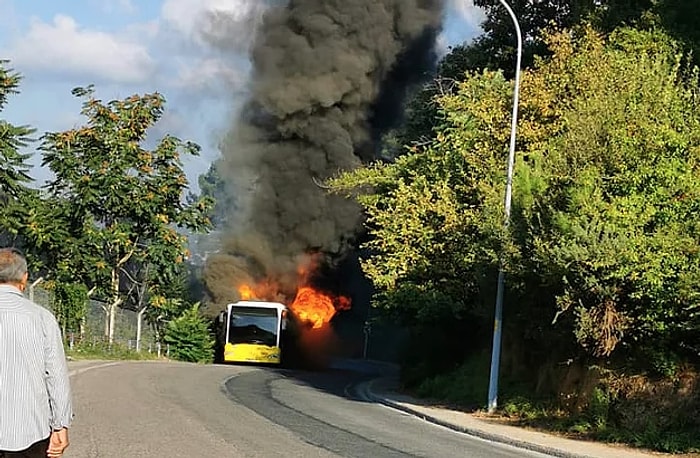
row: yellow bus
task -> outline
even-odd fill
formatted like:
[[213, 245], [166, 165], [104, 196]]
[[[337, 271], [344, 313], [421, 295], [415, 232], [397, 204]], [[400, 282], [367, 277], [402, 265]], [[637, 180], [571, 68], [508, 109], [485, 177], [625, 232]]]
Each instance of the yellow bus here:
[[282, 360], [281, 348], [282, 334], [286, 328], [287, 314], [287, 307], [281, 303], [254, 301], [240, 301], [228, 305], [226, 310], [219, 317], [222, 326], [223, 352], [223, 362], [240, 363], [249, 363], [280, 364]]

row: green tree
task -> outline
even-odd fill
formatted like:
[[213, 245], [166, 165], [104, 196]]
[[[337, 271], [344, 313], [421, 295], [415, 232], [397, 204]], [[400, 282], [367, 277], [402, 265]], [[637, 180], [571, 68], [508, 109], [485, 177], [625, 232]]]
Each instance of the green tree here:
[[[0, 119], [0, 197], [5, 200], [19, 197], [26, 189], [26, 185], [33, 181], [28, 172], [30, 168], [26, 161], [32, 156], [27, 153], [20, 153], [21, 149], [27, 146], [31, 136], [36, 130], [27, 126], [16, 126]], [[22, 77], [7, 66], [8, 61], [0, 59], [0, 112], [4, 109], [8, 101], [9, 96], [19, 93], [18, 88]]]
[[523, 269], [539, 271], [543, 282], [558, 288], [557, 305], [562, 313], [574, 314], [574, 334], [581, 345], [594, 356], [608, 356], [617, 351], [640, 358], [641, 363], [651, 356], [650, 351], [691, 355], [700, 332], [700, 298], [696, 286], [700, 280], [700, 229], [693, 216], [700, 203], [700, 111], [697, 70], [684, 71], [680, 46], [661, 33], [621, 29], [605, 40], [589, 30], [578, 38], [561, 34], [549, 40], [554, 56], [528, 75], [523, 94], [527, 116], [521, 130], [526, 160], [518, 168], [517, 206], [522, 225], [519, 233]]
[[220, 173], [219, 168], [221, 164], [221, 158], [212, 163], [206, 173], [198, 177], [198, 184], [201, 192], [201, 196], [206, 197], [214, 202], [212, 212], [212, 225], [217, 228], [222, 226], [225, 222], [228, 215], [234, 210], [232, 200], [229, 196], [226, 188], [226, 184]]
[[[30, 136], [36, 131], [29, 126], [16, 126], [4, 120], [0, 120], [0, 231], [14, 240], [23, 224], [24, 204], [32, 192], [28, 187], [32, 180], [28, 173], [30, 168], [27, 162], [31, 155], [20, 151], [31, 141]], [[18, 89], [21, 79], [20, 75], [7, 67], [8, 61], [0, 59], [0, 113], [4, 109], [10, 96], [19, 93]]]
[[164, 342], [170, 346], [170, 356], [181, 361], [204, 363], [210, 363], [213, 359], [214, 340], [208, 325], [209, 321], [200, 315], [199, 310], [199, 304], [197, 303], [184, 311], [182, 315], [169, 322], [165, 328]]
[[368, 241], [364, 244], [371, 256], [363, 261], [363, 268], [378, 289], [377, 305], [396, 310], [407, 324], [458, 317], [477, 304], [482, 281], [497, 264], [502, 228], [503, 161], [508, 137], [512, 86], [500, 73], [487, 71], [465, 75], [467, 81], [455, 82], [455, 90], [442, 93], [435, 101], [438, 112], [434, 139], [414, 148], [391, 163], [381, 163], [344, 174], [329, 182], [334, 191], [352, 196], [361, 203], [367, 214]]
[[[47, 274], [46, 269], [52, 255], [44, 249], [49, 239], [63, 240], [68, 234], [62, 226], [53, 224], [65, 203], [60, 199], [50, 199], [38, 190], [30, 186], [33, 180], [29, 174], [30, 168], [28, 161], [32, 154], [21, 152], [34, 140], [30, 137], [35, 133], [35, 129], [27, 126], [16, 126], [0, 119], [0, 235], [3, 245], [22, 246], [28, 257], [32, 274], [39, 276]], [[6, 105], [10, 96], [17, 94], [21, 76], [8, 67], [8, 61], [0, 60], [0, 112]]]
[[[551, 29], [560, 30], [574, 27], [587, 22], [603, 33], [608, 33], [621, 26], [638, 26], [646, 28], [658, 24], [658, 17], [666, 16], [669, 5], [651, 0], [545, 0], [534, 2], [527, 0], [510, 0], [509, 3], [517, 17], [523, 34], [523, 65], [529, 68], [534, 62], [535, 56], [547, 56], [550, 51], [545, 40], [544, 32]], [[463, 69], [479, 70], [486, 68], [494, 70], [501, 69], [509, 76], [513, 76], [516, 51], [516, 37], [512, 20], [499, 0], [474, 0], [475, 5], [484, 9], [486, 18], [482, 25], [484, 33], [471, 44], [459, 50], [464, 56], [463, 61], [466, 65]], [[684, 5], [694, 3], [693, 0], [671, 0], [664, 3], [675, 3], [674, 10]]]
[[[625, 25], [633, 25], [644, 30], [663, 29], [693, 52], [692, 57], [696, 63], [700, 62], [700, 35], [694, 21], [700, 14], [700, 4], [693, 0], [607, 0], [603, 1], [583, 0], [549, 0], [533, 2], [529, 0], [510, 0], [524, 36], [524, 48], [523, 67], [528, 68], [534, 64], [536, 56], [547, 56], [550, 52], [542, 34], [548, 30], [559, 30], [589, 23], [602, 33], [611, 33], [615, 28]], [[451, 48], [448, 54], [441, 59], [434, 79], [411, 97], [407, 106], [404, 123], [384, 138], [385, 157], [392, 158], [410, 151], [413, 147], [422, 145], [434, 138], [434, 131], [442, 121], [437, 99], [454, 91], [457, 86], [455, 82], [463, 81], [469, 72], [488, 70], [501, 70], [509, 78], [513, 76], [516, 53], [516, 36], [512, 21], [499, 0], [476, 0], [475, 4], [484, 9], [486, 17], [482, 25], [483, 33], [470, 43], [461, 44]]]
[[148, 131], [162, 116], [165, 100], [160, 94], [135, 95], [122, 100], [112, 100], [106, 104], [95, 98], [91, 87], [74, 89], [73, 94], [84, 99], [82, 112], [87, 118], [86, 125], [63, 132], [48, 133], [42, 137], [43, 164], [51, 169], [55, 177], [47, 186], [48, 197], [57, 203], [56, 216], [49, 228], [62, 228], [58, 237], [49, 233], [43, 244], [52, 255], [52, 266], [57, 277], [79, 279], [108, 302], [108, 317], [107, 336], [112, 342], [117, 308], [122, 305], [129, 290], [128, 264], [152, 265], [151, 288], [155, 288], [156, 296], [163, 292], [158, 288], [167, 284], [187, 257], [186, 238], [176, 230], [180, 228], [194, 231], [207, 230], [210, 225], [208, 214], [212, 202], [207, 197], [187, 204], [184, 197], [188, 184], [181, 161], [181, 154], [198, 155], [198, 145], [169, 136], [163, 137], [152, 151], [142, 146]]
[[[147, 289], [147, 300], [140, 310], [140, 314], [146, 317], [148, 321], [152, 326], [156, 334], [157, 339], [160, 340], [164, 335], [165, 328], [169, 322], [182, 315], [191, 303], [195, 302], [192, 294], [190, 280], [190, 273], [191, 265], [188, 263], [184, 263], [177, 266], [177, 272], [164, 283], [153, 286]], [[145, 286], [153, 282], [152, 277], [146, 276], [143, 285]]]
[[696, 21], [700, 14], [700, 3], [692, 0], [662, 0], [657, 3], [656, 11], [661, 17], [661, 21], [665, 30], [691, 50], [693, 61], [696, 65], [700, 63], [700, 32], [696, 26]]
[[83, 334], [84, 321], [87, 311], [88, 293], [87, 288], [82, 284], [62, 282], [54, 284], [52, 289], [54, 296], [53, 312], [57, 319], [65, 336], [68, 331], [78, 331]]
[[438, 98], [441, 120], [433, 142], [389, 164], [377, 165], [342, 175], [331, 183], [336, 191], [354, 195], [367, 211], [369, 257], [362, 264], [376, 288], [375, 305], [388, 309], [405, 323], [468, 319], [477, 328], [489, 329], [499, 255], [505, 255], [508, 278], [507, 337], [531, 367], [552, 356], [566, 358], [587, 354], [607, 361], [615, 357], [644, 364], [660, 352], [668, 358], [679, 353], [692, 359], [700, 329], [697, 288], [700, 263], [700, 236], [694, 213], [700, 204], [699, 134], [700, 114], [697, 73], [684, 70], [680, 46], [662, 33], [622, 29], [606, 39], [587, 28], [549, 36], [551, 55], [524, 73], [512, 222], [508, 232], [502, 232], [502, 206], [512, 87], [499, 73], [470, 73], [454, 92]]

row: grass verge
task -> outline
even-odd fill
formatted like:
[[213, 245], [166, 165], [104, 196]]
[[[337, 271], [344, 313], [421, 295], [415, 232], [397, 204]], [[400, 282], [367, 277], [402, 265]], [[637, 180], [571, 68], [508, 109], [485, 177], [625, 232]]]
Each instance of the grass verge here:
[[[700, 435], [698, 427], [699, 397], [695, 382], [682, 384], [677, 379], [659, 380], [647, 380], [633, 384], [628, 381], [636, 377], [618, 377], [617, 381], [625, 380], [623, 389], [609, 381], [603, 381], [591, 391], [580, 409], [574, 410], [565, 408], [560, 400], [535, 396], [527, 387], [502, 377], [499, 396], [501, 419], [517, 426], [525, 426], [574, 438], [625, 444], [667, 453], [700, 453]], [[484, 408], [487, 398], [488, 376], [488, 362], [481, 359], [472, 359], [452, 372], [428, 378], [411, 390], [412, 394], [433, 400], [439, 404], [466, 411], [477, 412]]]
[[107, 342], [88, 342], [75, 344], [72, 348], [66, 348], [66, 356], [71, 359], [76, 360], [151, 360], [162, 359], [154, 352], [150, 352], [145, 350], [137, 351], [122, 344], [115, 343], [111, 344]]

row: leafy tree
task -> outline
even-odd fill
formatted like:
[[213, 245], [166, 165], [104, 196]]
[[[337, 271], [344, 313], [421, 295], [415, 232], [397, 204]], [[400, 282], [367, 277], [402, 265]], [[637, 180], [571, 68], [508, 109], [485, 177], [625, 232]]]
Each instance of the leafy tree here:
[[[13, 198], [17, 198], [27, 190], [25, 186], [33, 180], [28, 174], [29, 168], [27, 161], [32, 155], [20, 152], [21, 148], [26, 147], [35, 130], [27, 126], [15, 126], [3, 120], [0, 120], [0, 197], [5, 201]], [[9, 96], [18, 93], [18, 88], [21, 78], [19, 74], [6, 67], [8, 61], [0, 59], [0, 113], [7, 104]]]
[[[587, 23], [604, 33], [609, 33], [621, 26], [632, 25], [644, 30], [664, 29], [693, 52], [694, 63], [700, 62], [700, 35], [694, 21], [700, 14], [700, 4], [693, 0], [606, 0], [602, 1], [586, 0], [548, 0], [533, 2], [529, 0], [509, 0], [523, 32], [524, 46], [523, 67], [528, 68], [534, 64], [536, 56], [546, 57], [550, 52], [542, 34], [548, 30], [559, 30]], [[457, 82], [465, 80], [469, 71], [500, 70], [509, 78], [513, 76], [516, 53], [516, 36], [512, 21], [499, 0], [476, 0], [475, 4], [484, 9], [486, 18], [482, 25], [484, 32], [472, 42], [455, 46], [439, 63], [434, 81], [427, 84], [409, 100], [404, 123], [384, 138], [385, 156], [390, 159], [410, 151], [413, 147], [422, 145], [434, 138], [434, 131], [442, 122], [437, 99], [455, 90]]]
[[[28, 173], [30, 168], [27, 162], [31, 155], [27, 153], [22, 153], [21, 149], [27, 146], [31, 135], [36, 131], [28, 126], [16, 126], [0, 119], [0, 231], [4, 232], [4, 236], [16, 237], [22, 226], [25, 199], [29, 198], [32, 192], [28, 187], [32, 180]], [[7, 67], [8, 61], [0, 59], [0, 113], [4, 109], [11, 95], [17, 94], [21, 76]]]
[[84, 320], [87, 312], [88, 292], [86, 287], [82, 284], [62, 282], [53, 284], [54, 304], [53, 311], [59, 323], [64, 334], [68, 331], [79, 331], [82, 335], [84, 331]]
[[212, 212], [212, 225], [217, 228], [222, 226], [225, 222], [228, 214], [233, 211], [233, 204], [227, 193], [226, 184], [220, 173], [219, 168], [221, 164], [221, 158], [212, 163], [206, 173], [198, 177], [198, 184], [201, 192], [201, 196], [209, 198], [214, 204]]
[[47, 185], [48, 196], [57, 204], [55, 218], [41, 242], [52, 255], [50, 262], [57, 277], [79, 279], [108, 303], [108, 338], [112, 342], [117, 308], [124, 303], [129, 283], [137, 279], [129, 278], [128, 265], [151, 265], [150, 284], [155, 297], [165, 293], [163, 288], [175, 275], [187, 256], [186, 238], [175, 229], [182, 228], [194, 231], [206, 230], [210, 225], [208, 214], [211, 204], [210, 198], [203, 198], [196, 202], [184, 203], [184, 194], [188, 184], [181, 162], [181, 154], [197, 155], [199, 148], [194, 144], [166, 135], [151, 152], [142, 146], [148, 130], [163, 115], [164, 99], [160, 94], [137, 95], [104, 103], [94, 97], [93, 88], [75, 88], [74, 95], [84, 98], [82, 113], [87, 117], [86, 125], [63, 132], [48, 133], [42, 138], [43, 164], [51, 169], [56, 178]]
[[410, 364], [403, 373], [404, 382], [413, 383], [433, 373], [446, 370], [462, 359], [466, 350], [474, 351], [484, 347], [483, 330], [491, 327], [485, 322], [492, 307], [498, 257], [502, 228], [502, 203], [503, 164], [507, 134], [509, 97], [512, 91], [510, 84], [499, 74], [490, 72], [479, 76], [475, 75], [459, 85], [460, 98], [447, 93], [438, 99], [441, 124], [436, 130], [436, 139], [387, 164], [379, 164], [340, 176], [330, 183], [335, 191], [354, 195], [366, 210], [369, 236], [364, 248], [370, 255], [362, 261], [363, 269], [375, 286], [374, 306], [382, 309], [394, 322], [410, 328], [415, 342], [423, 342], [410, 351]]
[[[658, 22], [653, 16], [659, 14], [664, 15], [666, 7], [653, 0], [544, 0], [534, 2], [530, 0], [510, 0], [509, 3], [517, 17], [523, 34], [523, 66], [530, 67], [534, 62], [535, 56], [544, 56], [550, 53], [543, 32], [553, 29], [558, 30], [571, 28], [587, 22], [603, 33], [609, 33], [618, 27], [636, 25], [644, 27], [652, 26]], [[512, 20], [499, 0], [475, 0], [474, 4], [484, 9], [486, 18], [482, 25], [484, 34], [476, 39], [474, 43], [459, 50], [467, 69], [501, 69], [509, 76], [513, 76], [516, 50], [516, 37]], [[691, 4], [694, 0], [670, 0], [678, 4]]]
[[456, 90], [446, 91], [436, 98], [435, 139], [414, 147], [391, 163], [381, 163], [344, 174], [330, 182], [334, 191], [351, 195], [361, 203], [367, 214], [368, 240], [365, 246], [372, 255], [363, 261], [363, 268], [378, 289], [377, 305], [396, 312], [405, 324], [458, 318], [477, 304], [482, 282], [497, 265], [502, 223], [501, 206], [504, 148], [507, 143], [512, 86], [501, 74], [487, 71], [481, 74], [468, 74], [465, 82], [453, 82]]
[[164, 330], [168, 323], [182, 315], [193, 301], [194, 297], [191, 293], [190, 286], [190, 272], [191, 266], [188, 262], [178, 266], [177, 274], [170, 278], [167, 283], [158, 287], [156, 291], [151, 291], [148, 298], [147, 305], [140, 309], [152, 326], [159, 341], [164, 335]]
[[214, 339], [212, 337], [209, 327], [209, 321], [200, 315], [199, 310], [199, 304], [197, 303], [185, 310], [183, 314], [168, 323], [165, 328], [164, 342], [170, 345], [170, 356], [176, 359], [189, 362], [208, 363], [213, 360]]
[[684, 71], [679, 46], [663, 33], [622, 29], [606, 39], [587, 28], [549, 36], [552, 58], [540, 59], [532, 70], [524, 72], [512, 221], [508, 232], [502, 232], [502, 206], [512, 87], [499, 73], [470, 73], [454, 92], [437, 99], [441, 116], [434, 141], [392, 162], [346, 173], [332, 182], [335, 191], [354, 195], [367, 212], [369, 257], [362, 264], [377, 289], [375, 303], [408, 324], [465, 320], [476, 328], [489, 329], [499, 255], [504, 255], [508, 275], [506, 339], [529, 367], [553, 357], [569, 358], [584, 355], [610, 360], [615, 357], [645, 365], [650, 360], [692, 356], [700, 333], [697, 288], [700, 272], [700, 235], [694, 215], [700, 203], [699, 133], [700, 113], [697, 73]]
[[[0, 238], [2, 245], [22, 246], [26, 252], [33, 273], [40, 276], [46, 273], [47, 261], [52, 255], [44, 250], [46, 241], [50, 239], [62, 240], [68, 235], [62, 226], [53, 224], [65, 203], [60, 199], [51, 199], [30, 186], [33, 180], [29, 174], [30, 167], [27, 163], [32, 154], [20, 152], [32, 141], [31, 135], [35, 134], [35, 129], [27, 126], [16, 126], [0, 119]], [[21, 76], [7, 67], [8, 61], [0, 60], [0, 112], [5, 107], [10, 95], [17, 94]], [[72, 279], [67, 280], [72, 286]]]
[[539, 271], [544, 283], [557, 287], [557, 305], [562, 313], [575, 314], [574, 332], [578, 342], [594, 356], [608, 356], [618, 351], [647, 358], [652, 351], [689, 353], [700, 333], [697, 284], [700, 279], [700, 229], [693, 216], [700, 203], [700, 109], [697, 71], [684, 73], [679, 46], [663, 34], [622, 29], [606, 40], [588, 30], [583, 36], [559, 35], [550, 41], [555, 56], [529, 75], [523, 91], [524, 109], [528, 114], [521, 130], [528, 161], [519, 166], [518, 204], [523, 223], [520, 242], [524, 269]]

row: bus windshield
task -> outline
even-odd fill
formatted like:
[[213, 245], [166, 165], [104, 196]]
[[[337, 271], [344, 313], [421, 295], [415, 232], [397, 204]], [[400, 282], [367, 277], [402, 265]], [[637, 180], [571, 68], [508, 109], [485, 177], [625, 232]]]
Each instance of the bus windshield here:
[[277, 308], [253, 307], [241, 307], [233, 306], [231, 310], [229, 334], [228, 341], [232, 344], [249, 343], [258, 344], [262, 344], [270, 346], [277, 346], [278, 312]]

